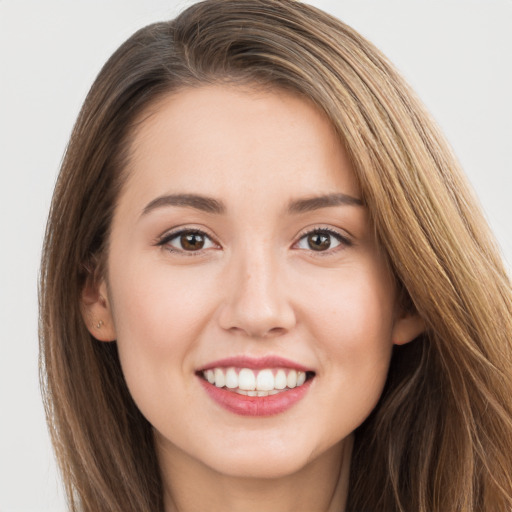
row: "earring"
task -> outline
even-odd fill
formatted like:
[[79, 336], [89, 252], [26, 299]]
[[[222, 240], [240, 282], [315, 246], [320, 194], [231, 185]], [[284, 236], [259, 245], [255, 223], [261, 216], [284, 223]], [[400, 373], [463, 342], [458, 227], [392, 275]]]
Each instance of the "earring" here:
[[97, 329], [100, 329], [104, 323], [102, 320], [99, 320], [99, 321], [96, 326]]

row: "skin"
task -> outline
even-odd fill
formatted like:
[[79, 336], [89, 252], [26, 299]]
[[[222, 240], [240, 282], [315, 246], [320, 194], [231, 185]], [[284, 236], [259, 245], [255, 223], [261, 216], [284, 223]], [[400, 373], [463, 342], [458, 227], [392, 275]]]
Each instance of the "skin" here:
[[[93, 335], [100, 341], [117, 340], [123, 372], [135, 402], [153, 427], [166, 490], [166, 510], [317, 511], [343, 510], [346, 498], [353, 432], [375, 407], [385, 383], [393, 343], [407, 343], [422, 331], [421, 319], [398, 310], [395, 285], [383, 255], [375, 240], [366, 207], [356, 204], [338, 204], [300, 212], [288, 210], [289, 203], [317, 196], [342, 193], [360, 200], [361, 194], [347, 155], [326, 118], [310, 102], [286, 92], [211, 85], [171, 94], [145, 114], [134, 136], [127, 180], [120, 194], [113, 221], [108, 259], [108, 279], [83, 289], [84, 317]], [[210, 362], [235, 355], [258, 357], [277, 354], [312, 369], [316, 374], [305, 397], [285, 412], [270, 417], [242, 417], [222, 408], [205, 393], [195, 372]], [[199, 194], [224, 203], [224, 213], [207, 212], [190, 206], [157, 205], [144, 212], [154, 200], [168, 194]], [[204, 230], [208, 237], [202, 249], [185, 251], [179, 237], [159, 243], [176, 227]], [[320, 228], [331, 247], [313, 251], [306, 232]]]

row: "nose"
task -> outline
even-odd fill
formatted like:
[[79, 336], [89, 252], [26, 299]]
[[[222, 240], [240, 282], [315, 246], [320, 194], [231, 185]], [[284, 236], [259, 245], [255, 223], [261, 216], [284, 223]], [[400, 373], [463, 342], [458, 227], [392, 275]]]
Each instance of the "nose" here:
[[224, 300], [222, 304], [219, 319], [220, 327], [235, 334], [243, 334], [254, 339], [262, 339], [282, 335], [289, 331], [296, 323], [296, 317], [294, 309], [288, 297], [289, 293], [277, 258], [273, 257], [270, 252], [260, 249], [257, 253], [249, 250], [250, 254], [240, 255], [237, 260], [230, 263], [227, 277], [224, 288]]

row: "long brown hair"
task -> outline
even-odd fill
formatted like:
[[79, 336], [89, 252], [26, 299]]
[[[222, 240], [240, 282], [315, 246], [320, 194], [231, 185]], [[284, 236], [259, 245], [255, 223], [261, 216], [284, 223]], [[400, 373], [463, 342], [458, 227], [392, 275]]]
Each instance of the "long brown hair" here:
[[379, 240], [386, 252], [406, 306], [417, 311], [425, 321], [427, 331], [412, 343], [394, 349], [388, 380], [379, 404], [356, 433], [347, 511], [447, 511], [508, 510], [512, 508], [512, 289], [489, 230], [449, 148], [418, 100], [383, 55], [352, 29], [316, 8], [291, 0], [207, 0], [190, 7], [173, 21], [153, 24], [137, 32], [116, 51], [99, 74], [88, 95], [71, 136], [53, 198], [42, 258], [40, 293], [41, 378], [49, 425], [72, 511], [158, 512], [163, 510], [162, 484], [153, 444], [152, 429], [132, 401], [121, 372], [115, 343], [99, 343], [87, 332], [80, 311], [80, 296], [85, 280], [101, 274], [108, 249], [109, 229], [136, 125], [149, 105], [166, 93], [210, 83], [229, 82], [284, 88], [306, 96], [327, 114], [348, 151]]

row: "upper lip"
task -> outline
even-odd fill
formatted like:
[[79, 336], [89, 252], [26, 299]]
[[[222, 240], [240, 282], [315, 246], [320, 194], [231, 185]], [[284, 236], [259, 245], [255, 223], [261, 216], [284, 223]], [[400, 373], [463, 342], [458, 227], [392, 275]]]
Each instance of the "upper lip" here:
[[271, 368], [288, 368], [306, 372], [313, 372], [314, 370], [289, 359], [273, 355], [261, 357], [240, 356], [236, 356], [220, 359], [209, 363], [201, 367], [198, 371], [203, 371], [214, 368], [223, 367], [234, 367], [254, 369], [253, 370]]

